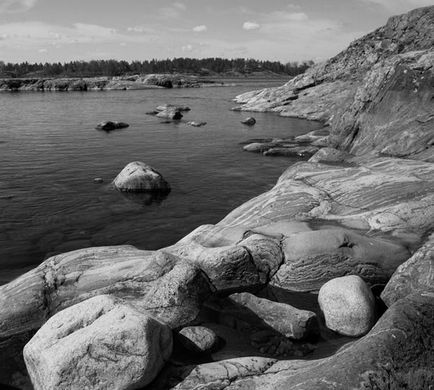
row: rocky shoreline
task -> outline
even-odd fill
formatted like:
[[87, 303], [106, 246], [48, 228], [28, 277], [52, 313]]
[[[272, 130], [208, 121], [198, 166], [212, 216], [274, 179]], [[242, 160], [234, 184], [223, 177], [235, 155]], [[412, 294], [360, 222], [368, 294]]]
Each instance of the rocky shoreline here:
[[310, 159], [287, 168], [273, 188], [235, 209], [216, 225], [202, 225], [172, 246], [155, 251], [140, 250], [130, 246], [96, 247], [60, 254], [45, 260], [41, 265], [0, 288], [0, 382], [25, 389], [31, 388], [29, 376], [35, 389], [102, 388], [203, 389], [362, 389], [395, 388], [427, 389], [434, 382], [434, 166], [433, 139], [434, 119], [434, 7], [427, 7], [390, 19], [387, 25], [354, 42], [346, 51], [278, 88], [257, 91], [237, 97], [242, 110], [277, 111], [284, 115], [324, 121], [328, 129], [293, 140], [261, 140], [249, 143], [250, 151], [267, 152], [274, 148], [290, 155], [300, 153], [299, 146], [319, 148]]
[[0, 91], [8, 92], [27, 91], [47, 92], [58, 91], [92, 91], [115, 90], [134, 90], [158, 88], [188, 88], [211, 87], [225, 86], [225, 83], [201, 78], [194, 76], [175, 74], [151, 74], [147, 75], [138, 75], [114, 77], [73, 78], [18, 78], [0, 79]]

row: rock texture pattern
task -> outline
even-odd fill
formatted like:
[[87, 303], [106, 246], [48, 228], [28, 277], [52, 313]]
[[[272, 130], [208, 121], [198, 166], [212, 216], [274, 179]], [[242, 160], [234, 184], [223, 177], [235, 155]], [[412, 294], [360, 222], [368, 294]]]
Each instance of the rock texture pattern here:
[[170, 191], [170, 186], [162, 176], [162, 175], [153, 168], [142, 162], [136, 161], [128, 164], [118, 175], [113, 182], [115, 187], [120, 191], [133, 192], [159, 192], [166, 193]]
[[215, 332], [208, 328], [203, 326], [192, 326], [183, 328], [179, 333], [181, 342], [185, 347], [185, 348], [195, 353], [209, 353], [217, 346], [218, 342], [218, 337]]
[[62, 311], [50, 318], [24, 348], [24, 358], [33, 384], [36, 390], [47, 389], [135, 389], [143, 387], [153, 380], [170, 356], [172, 351], [172, 333], [170, 329], [147, 314], [143, 313], [115, 298], [105, 295], [101, 295], [87, 300]]
[[418, 291], [434, 291], [434, 234], [431, 235], [422, 247], [407, 261], [400, 266], [392, 276], [381, 295], [384, 302], [389, 306], [408, 295]]
[[348, 336], [360, 336], [366, 334], [375, 323], [375, 299], [371, 291], [364, 281], [359, 276], [349, 276], [333, 279], [324, 284], [319, 291], [318, 300], [321, 309], [324, 315], [326, 325], [329, 329]]

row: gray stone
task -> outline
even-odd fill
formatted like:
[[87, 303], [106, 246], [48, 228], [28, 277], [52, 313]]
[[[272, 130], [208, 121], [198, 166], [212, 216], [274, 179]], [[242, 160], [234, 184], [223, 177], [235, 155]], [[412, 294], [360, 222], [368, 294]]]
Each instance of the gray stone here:
[[206, 327], [202, 326], [189, 326], [181, 329], [179, 333], [181, 342], [184, 346], [186, 348], [192, 352], [197, 353], [210, 353], [215, 349], [218, 344], [218, 337], [214, 331]]
[[318, 302], [325, 318], [326, 326], [330, 329], [344, 335], [357, 337], [366, 334], [371, 329], [375, 322], [375, 299], [371, 291], [364, 281], [358, 276], [351, 275], [333, 279], [324, 284], [321, 288], [318, 295]]
[[133, 192], [161, 192], [166, 193], [170, 191], [170, 186], [164, 179], [160, 173], [150, 166], [142, 162], [136, 161], [128, 164], [118, 175], [113, 182], [115, 187], [120, 191]]
[[256, 124], [256, 122], [255, 118], [251, 117], [249, 117], [241, 121], [241, 123], [246, 125], [248, 126], [252, 126]]
[[29, 374], [36, 390], [73, 389], [91, 388], [96, 389], [137, 389], [149, 384], [156, 376], [172, 353], [172, 332], [169, 328], [145, 313], [138, 311], [120, 300], [106, 295], [100, 295], [63, 310], [50, 318], [24, 347], [24, 357]]

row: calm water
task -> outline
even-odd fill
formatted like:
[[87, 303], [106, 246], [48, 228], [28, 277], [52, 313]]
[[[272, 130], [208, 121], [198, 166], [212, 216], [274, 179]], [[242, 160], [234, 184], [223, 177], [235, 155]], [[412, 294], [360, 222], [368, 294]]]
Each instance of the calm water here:
[[[220, 88], [69, 93], [1, 93], [0, 99], [0, 284], [7, 281], [39, 263], [49, 255], [89, 246], [132, 244], [140, 248], [155, 249], [172, 244], [198, 226], [205, 223], [216, 223], [230, 211], [250, 198], [272, 187], [278, 177], [293, 161], [286, 158], [272, 158], [244, 152], [238, 143], [249, 138], [296, 135], [318, 128], [318, 124], [284, 118], [271, 114], [254, 114], [257, 120], [255, 128], [247, 128], [239, 122], [247, 114], [228, 110], [235, 104], [230, 100], [237, 94], [256, 88], [258, 84], [245, 84], [241, 86]], [[156, 201], [142, 196], [128, 197], [112, 189], [110, 183], [127, 163], [136, 160], [146, 162], [162, 173], [171, 186], [172, 191], [167, 198]], [[184, 122], [167, 124], [144, 113], [163, 103], [185, 104], [193, 109], [184, 116]], [[116, 120], [129, 122], [130, 128], [107, 133], [94, 130], [94, 126], [101, 120]], [[185, 122], [189, 120], [205, 120], [208, 124], [201, 128], [188, 127]], [[105, 179], [103, 184], [94, 184], [96, 176]]]

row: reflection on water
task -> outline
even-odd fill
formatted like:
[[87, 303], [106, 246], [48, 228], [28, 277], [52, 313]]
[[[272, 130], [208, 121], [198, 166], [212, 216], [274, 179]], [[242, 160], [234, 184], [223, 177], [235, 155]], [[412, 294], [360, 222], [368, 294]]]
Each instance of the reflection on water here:
[[122, 195], [127, 199], [139, 205], [148, 206], [154, 203], [160, 205], [168, 196], [170, 192], [140, 192], [136, 193], [132, 192], [121, 192]]
[[[252, 197], [272, 187], [280, 174], [294, 161], [286, 158], [269, 158], [243, 151], [239, 143], [250, 138], [280, 137], [301, 134], [320, 126], [316, 123], [279, 117], [273, 114], [254, 113], [257, 125], [247, 128], [239, 122], [247, 113], [230, 111], [234, 95], [257, 87], [247, 85], [239, 87], [192, 89], [66, 93], [34, 93], [0, 94], [0, 214], [0, 283], [10, 279], [26, 267], [36, 265], [49, 255], [89, 246], [129, 244], [148, 249], [155, 249], [172, 244], [201, 224], [217, 222], [231, 210]], [[120, 193], [109, 184], [130, 161], [142, 161], [156, 168], [170, 184], [173, 191], [166, 197]], [[181, 121], [166, 124], [144, 113], [163, 103], [184, 104], [192, 108]], [[107, 133], [95, 130], [95, 124], [105, 120], [129, 122], [128, 128]], [[188, 126], [187, 121], [206, 121], [208, 125], [198, 128]], [[102, 178], [104, 183], [95, 183], [94, 178]]]

